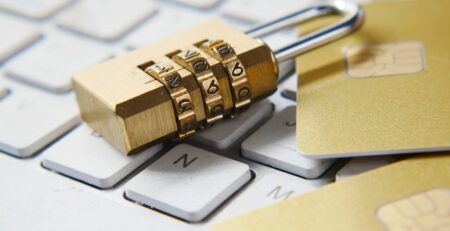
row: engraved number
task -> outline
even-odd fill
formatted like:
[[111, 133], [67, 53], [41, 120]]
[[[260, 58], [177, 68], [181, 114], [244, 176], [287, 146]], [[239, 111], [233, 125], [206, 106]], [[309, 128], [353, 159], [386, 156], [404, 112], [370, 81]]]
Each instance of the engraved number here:
[[182, 113], [191, 109], [191, 104], [189, 99], [182, 99], [182, 100], [178, 102], [178, 106], [180, 109], [180, 113]]
[[167, 83], [168, 85], [171, 89], [179, 87], [181, 84], [181, 79], [179, 75], [175, 74], [175, 75], [170, 76], [166, 78]]
[[236, 62], [231, 73], [234, 77], [237, 77], [243, 74], [244, 71], [243, 67], [242, 67], [240, 62]]
[[215, 79], [213, 79], [210, 83], [209, 88], [208, 86], [207, 93], [210, 94], [214, 94], [218, 91], [219, 87], [216, 83], [215, 85]]

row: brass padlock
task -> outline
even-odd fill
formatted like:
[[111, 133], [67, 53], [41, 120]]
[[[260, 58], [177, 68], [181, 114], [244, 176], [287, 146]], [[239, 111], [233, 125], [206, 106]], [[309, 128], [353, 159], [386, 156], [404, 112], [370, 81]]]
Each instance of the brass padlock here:
[[[123, 153], [129, 154], [165, 139], [182, 139], [230, 115], [236, 115], [250, 106], [252, 102], [266, 97], [277, 90], [278, 63], [294, 57], [299, 54], [349, 33], [362, 23], [363, 12], [359, 5], [341, 0], [315, 5], [282, 18], [262, 25], [244, 33], [219, 21], [212, 21], [165, 39], [96, 65], [73, 75], [73, 84], [83, 120]], [[267, 45], [255, 38], [316, 17], [334, 13], [347, 15], [344, 19], [338, 23], [307, 35], [292, 43], [274, 52]]]

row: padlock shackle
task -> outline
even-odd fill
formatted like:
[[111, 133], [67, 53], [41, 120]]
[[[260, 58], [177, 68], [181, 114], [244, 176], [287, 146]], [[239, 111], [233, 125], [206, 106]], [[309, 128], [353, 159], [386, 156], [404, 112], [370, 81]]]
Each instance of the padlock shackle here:
[[360, 26], [364, 20], [364, 12], [361, 6], [352, 2], [344, 0], [331, 0], [326, 2], [315, 4], [286, 16], [279, 18], [255, 27], [245, 32], [248, 35], [254, 37], [260, 37], [295, 25], [300, 24], [321, 16], [333, 14], [338, 14], [345, 15], [345, 18], [336, 23], [316, 31], [310, 33], [285, 46], [274, 51], [275, 57], [279, 63], [295, 57], [310, 50], [339, 38], [344, 36], [350, 33]]

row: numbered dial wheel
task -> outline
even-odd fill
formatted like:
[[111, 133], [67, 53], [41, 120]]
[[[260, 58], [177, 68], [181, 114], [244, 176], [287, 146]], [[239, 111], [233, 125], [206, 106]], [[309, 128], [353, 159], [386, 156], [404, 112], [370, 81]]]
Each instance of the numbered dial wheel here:
[[222, 40], [207, 40], [199, 46], [203, 51], [220, 61], [224, 67], [228, 75], [233, 98], [234, 106], [234, 112], [236, 113], [241, 111], [249, 107], [251, 102], [251, 92], [249, 84], [243, 63], [239, 59], [231, 45], [227, 43]]
[[206, 120], [207, 124], [213, 123], [223, 118], [224, 110], [224, 103], [223, 98], [221, 94], [218, 80], [212, 71], [208, 62], [204, 56], [198, 51], [190, 48], [182, 51], [172, 57], [174, 61], [194, 74], [199, 85], [201, 90], [205, 108], [206, 116]]
[[160, 62], [150, 66], [145, 69], [145, 72], [152, 76], [164, 85], [168, 91], [171, 97], [174, 107], [177, 118], [177, 122], [178, 128], [179, 138], [183, 138], [194, 133], [197, 126], [196, 116], [193, 109], [192, 99], [188, 91], [184, 86], [183, 81], [179, 73], [174, 69], [172, 65], [164, 62]]

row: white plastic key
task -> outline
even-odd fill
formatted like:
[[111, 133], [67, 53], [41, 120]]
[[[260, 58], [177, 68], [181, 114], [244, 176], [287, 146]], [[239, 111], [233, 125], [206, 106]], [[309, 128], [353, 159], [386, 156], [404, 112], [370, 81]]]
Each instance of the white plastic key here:
[[0, 150], [7, 152], [18, 157], [29, 157], [41, 149], [76, 125], [79, 121], [78, 110], [73, 94], [58, 96], [11, 81], [7, 81], [7, 85], [11, 94], [0, 101], [0, 119], [1, 123], [0, 134]]
[[87, 0], [78, 2], [68, 10], [62, 13], [58, 20], [58, 25], [68, 29], [100, 39], [107, 40], [116, 40], [149, 16], [156, 10], [156, 5], [154, 5], [152, 1], [142, 0], [125, 1], [121, 0], [111, 0], [106, 2], [102, 0]]
[[271, 104], [268, 100], [264, 100], [253, 105], [246, 111], [234, 118], [229, 118], [216, 124], [212, 127], [199, 132], [188, 139], [196, 145], [206, 147], [218, 151], [223, 151], [239, 143], [242, 139], [259, 125], [267, 120], [270, 116], [272, 114], [273, 108]]
[[208, 8], [212, 7], [218, 3], [219, 3], [220, 0], [172, 0], [172, 1], [184, 4], [195, 7], [200, 8]]
[[295, 127], [296, 115], [295, 116], [296, 106], [290, 106], [274, 116], [265, 124], [242, 143], [242, 155], [251, 160], [270, 166], [307, 178], [314, 178], [318, 177], [326, 170], [330, 167], [334, 160], [320, 160], [310, 159], [303, 156], [296, 149], [296, 131]]
[[0, 15], [0, 31], [3, 33], [0, 37], [0, 63], [4, 62], [7, 59], [32, 43], [40, 37], [40, 33], [37, 27], [24, 21], [4, 15]]
[[73, 0], [0, 0], [0, 8], [17, 13], [18, 14], [37, 19], [41, 19], [46, 18], [72, 1]]
[[304, 0], [300, 1], [296, 0], [267, 0], [263, 2], [259, 0], [228, 0], [221, 8], [223, 13], [227, 16], [247, 21], [256, 23], [268, 21], [304, 7], [308, 5], [307, 4], [312, 2], [312, 0]]
[[197, 222], [202, 220], [222, 203], [251, 179], [251, 174], [248, 166], [244, 164], [203, 150], [186, 144], [180, 144], [164, 155], [136, 176], [127, 184], [125, 193], [127, 198], [191, 222]]
[[162, 144], [158, 144], [139, 153], [129, 156], [125, 156], [102, 138], [85, 124], [81, 125], [61, 140], [52, 146], [43, 153], [44, 159], [42, 163], [44, 167], [95, 186], [101, 188], [109, 188], [115, 185], [121, 180], [158, 153], [162, 149]]
[[71, 75], [75, 72], [80, 70], [88, 66], [103, 60], [111, 56], [110, 51], [104, 47], [95, 43], [60, 33], [53, 33], [33, 46], [26, 52], [20, 55], [6, 65], [6, 73], [7, 75], [47, 90], [58, 93], [70, 91], [72, 87], [71, 84]]
[[272, 174], [264, 177], [262, 179], [256, 180], [244, 190], [228, 205], [218, 214], [218, 219], [227, 219], [227, 218], [249, 212], [258, 208], [266, 206], [289, 198], [293, 196], [302, 194], [313, 190], [320, 186], [314, 186], [307, 180], [292, 176], [286, 175]]
[[362, 173], [387, 165], [395, 161], [396, 159], [392, 156], [373, 156], [371, 157], [365, 157], [353, 158], [336, 173], [336, 181], [340, 181]]
[[182, 10], [175, 8], [166, 8], [158, 11], [156, 15], [147, 21], [128, 37], [126, 43], [129, 48], [137, 48], [165, 37], [186, 29], [197, 24], [207, 20], [209, 18], [201, 14], [190, 11]]
[[282, 95], [287, 98], [291, 100], [296, 101], [297, 83], [297, 74], [294, 73], [285, 80], [281, 85], [282, 91]]
[[0, 196], [2, 200], [0, 208], [0, 231], [16, 231], [31, 230], [36, 231], [63, 230], [67, 231], [86, 230], [131, 230], [135, 231], [164, 230], [186, 230], [186, 226], [182, 227], [174, 225], [167, 227], [168, 222], [164, 223], [154, 221], [169, 220], [158, 214], [152, 214], [147, 210], [133, 205], [119, 196], [116, 200], [105, 198], [105, 192], [91, 189], [86, 186], [53, 173], [39, 168], [33, 168], [26, 162], [0, 155]]

